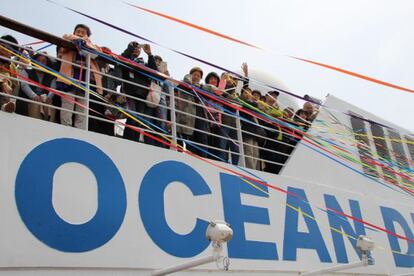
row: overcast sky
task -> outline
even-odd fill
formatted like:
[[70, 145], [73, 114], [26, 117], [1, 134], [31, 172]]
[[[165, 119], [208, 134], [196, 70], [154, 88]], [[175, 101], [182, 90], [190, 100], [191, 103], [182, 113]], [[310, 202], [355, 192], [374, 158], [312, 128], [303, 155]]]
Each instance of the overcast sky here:
[[[414, 130], [414, 94], [385, 87], [292, 59], [289, 55], [310, 59], [340, 67], [409, 88], [414, 90], [414, 53], [413, 49], [414, 35], [414, 0], [353, 0], [343, 1], [321, 0], [271, 0], [225, 0], [194, 1], [182, 0], [170, 1], [164, 0], [148, 1], [128, 0], [134, 4], [165, 13], [259, 46], [265, 50], [257, 50], [216, 37], [141, 11], [114, 0], [54, 0], [57, 2], [79, 10], [146, 37], [170, 48], [176, 49], [234, 70], [239, 69], [242, 62], [246, 61], [250, 67], [269, 73], [283, 81], [292, 92], [300, 95], [309, 94], [322, 99], [329, 93], [412, 131]], [[71, 12], [44, 0], [0, 0], [1, 15], [3, 15], [59, 36], [72, 32], [75, 24], [84, 23], [91, 27], [93, 34], [91, 38], [95, 44], [109, 47], [113, 52], [121, 53], [129, 42], [134, 38]], [[214, 69], [176, 54], [167, 49], [154, 46], [152, 51], [167, 60], [171, 75], [179, 79], [195, 65], [201, 66], [207, 73]], [[36, 40], [0, 27], [0, 35], [11, 33], [16, 36], [20, 43], [28, 43]]]

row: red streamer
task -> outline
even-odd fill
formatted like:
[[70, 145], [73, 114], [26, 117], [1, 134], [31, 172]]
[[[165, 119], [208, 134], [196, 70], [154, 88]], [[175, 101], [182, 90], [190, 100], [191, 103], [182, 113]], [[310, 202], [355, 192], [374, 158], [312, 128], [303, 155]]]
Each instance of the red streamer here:
[[[289, 195], [293, 196], [303, 201], [306, 200], [294, 193], [292, 193], [286, 190], [257, 179], [253, 177], [249, 176], [228, 168], [213, 161], [199, 156], [193, 153], [188, 151], [184, 151], [178, 146], [164, 140], [149, 133], [148, 133], [141, 129], [121, 122], [117, 122], [137, 132], [162, 144], [189, 155], [199, 160], [207, 163], [213, 166], [253, 182], [261, 185], [283, 193]], [[88, 107], [77, 102], [69, 96], [49, 87], [43, 85], [12, 71], [7, 68], [0, 66], [0, 68], [16, 75], [20, 78], [37, 86], [58, 95], [62, 97], [66, 97], [70, 100], [82, 107], [88, 109], [109, 119], [110, 120], [115, 122], [116, 120], [105, 115]], [[385, 228], [376, 225], [366, 221], [336, 210], [328, 208], [327, 209], [321, 208], [320, 209], [333, 212], [337, 214], [371, 227], [384, 232], [388, 234], [407, 241], [414, 243], [414, 240], [398, 234], [391, 231]]]

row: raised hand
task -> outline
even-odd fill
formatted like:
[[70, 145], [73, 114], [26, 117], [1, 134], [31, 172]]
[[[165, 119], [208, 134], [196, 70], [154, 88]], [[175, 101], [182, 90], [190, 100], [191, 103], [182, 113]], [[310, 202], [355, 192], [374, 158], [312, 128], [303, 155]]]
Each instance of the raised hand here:
[[143, 47], [144, 52], [148, 55], [152, 55], [151, 48], [152, 47], [148, 44], [144, 44]]
[[243, 64], [242, 62], [241, 70], [242, 68], [245, 77], [247, 78], [248, 76], [248, 65], [245, 61]]

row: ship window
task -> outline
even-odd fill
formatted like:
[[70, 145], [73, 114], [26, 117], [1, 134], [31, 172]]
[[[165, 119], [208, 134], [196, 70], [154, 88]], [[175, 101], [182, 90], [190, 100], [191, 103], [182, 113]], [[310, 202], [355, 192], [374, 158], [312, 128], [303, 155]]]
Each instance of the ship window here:
[[408, 148], [411, 159], [411, 161], [413, 161], [414, 163], [414, 139], [407, 136], [405, 136], [406, 140], [410, 143], [406, 143]]
[[386, 142], [383, 128], [377, 124], [373, 123], [370, 123], [371, 130], [375, 147], [378, 154], [380, 158], [378, 158], [381, 165], [380, 165], [383, 172], [384, 180], [388, 181], [386, 182], [396, 183], [397, 181], [396, 175], [395, 175], [394, 171], [389, 169], [389, 167], [392, 162], [389, 152], [388, 147]]
[[[401, 167], [400, 172], [406, 175], [408, 171], [403, 169], [405, 168], [409, 168], [409, 163], [406, 155], [404, 150], [404, 146], [402, 142], [401, 141], [401, 135], [395, 131], [389, 130], [388, 132], [391, 140], [391, 144], [393, 152], [394, 157], [400, 167]], [[414, 182], [404, 177], [400, 177], [404, 183], [410, 184], [414, 184]]]
[[[357, 117], [351, 115], [350, 118], [351, 124], [354, 134], [355, 140], [359, 141], [358, 147], [359, 157], [362, 163], [363, 172], [371, 176], [378, 177], [378, 173], [377, 168], [372, 162], [372, 156], [370, 150], [370, 142], [367, 136], [367, 133], [364, 121], [359, 118], [358, 119], [359, 115], [355, 114]], [[348, 112], [351, 114], [353, 112]]]

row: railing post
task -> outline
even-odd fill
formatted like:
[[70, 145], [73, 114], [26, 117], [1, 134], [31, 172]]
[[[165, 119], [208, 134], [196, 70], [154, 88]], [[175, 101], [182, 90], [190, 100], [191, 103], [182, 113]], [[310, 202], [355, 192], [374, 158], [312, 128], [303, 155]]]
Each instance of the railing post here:
[[237, 135], [239, 147], [239, 165], [243, 167], [245, 167], [245, 159], [243, 141], [241, 124], [240, 115], [240, 113], [238, 109], [236, 112], [237, 117], [236, 119]]
[[85, 114], [85, 127], [87, 131], [89, 128], [89, 107], [90, 93], [89, 95], [90, 87], [91, 67], [91, 54], [86, 52], [86, 74], [85, 85], [86, 89], [85, 94], [85, 107], [86, 105]]
[[177, 145], [177, 129], [176, 125], [175, 100], [174, 88], [171, 83], [167, 83], [168, 85], [169, 94], [170, 98], [170, 110], [171, 128], [171, 132], [174, 145]]

